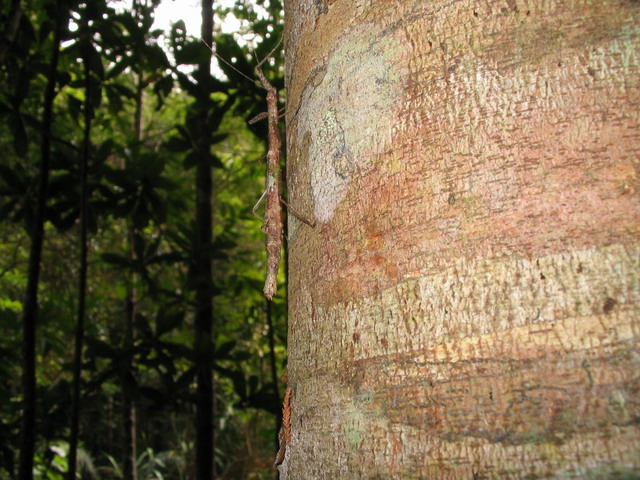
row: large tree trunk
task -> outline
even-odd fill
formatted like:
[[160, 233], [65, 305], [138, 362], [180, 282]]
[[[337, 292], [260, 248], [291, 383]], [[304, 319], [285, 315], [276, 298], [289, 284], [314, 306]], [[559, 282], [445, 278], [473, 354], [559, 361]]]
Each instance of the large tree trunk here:
[[374, 1], [290, 0], [286, 2], [288, 175], [290, 202], [296, 210], [318, 220], [315, 230], [290, 217], [289, 383], [293, 390], [291, 436], [281, 471], [289, 479], [414, 478], [613, 478], [614, 473], [633, 479], [640, 475], [639, 333], [640, 329], [640, 132], [639, 3], [618, 1]]

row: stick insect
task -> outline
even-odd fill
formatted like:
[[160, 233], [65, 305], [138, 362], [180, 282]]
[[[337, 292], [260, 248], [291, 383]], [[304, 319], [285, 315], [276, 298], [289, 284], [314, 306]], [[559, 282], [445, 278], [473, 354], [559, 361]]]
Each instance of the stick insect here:
[[[261, 198], [266, 197], [266, 206], [263, 230], [266, 235], [267, 265], [267, 274], [263, 291], [266, 298], [271, 300], [276, 292], [277, 288], [277, 277], [281, 256], [283, 223], [282, 218], [282, 209], [280, 201], [280, 162], [281, 142], [278, 124], [279, 115], [277, 102], [278, 100], [277, 91], [263, 73], [261, 67], [273, 52], [257, 64], [254, 70], [266, 92], [268, 131], [268, 141], [266, 177], [266, 190]], [[253, 123], [264, 117], [259, 115], [248, 122]], [[253, 209], [254, 214], [261, 200], [260, 199]], [[276, 48], [280, 45], [279, 41]]]
[[[270, 58], [281, 43], [282, 38], [269, 54], [259, 61], [254, 71], [266, 93], [267, 112], [260, 113], [247, 122], [251, 125], [267, 117], [268, 124], [268, 148], [266, 156], [266, 188], [251, 212], [261, 218], [256, 212], [262, 201], [266, 199], [265, 215], [262, 230], [266, 234], [267, 272], [263, 291], [266, 298], [271, 301], [277, 290], [277, 277], [281, 256], [283, 227], [281, 203], [299, 220], [313, 228], [315, 223], [308, 220], [298, 213], [282, 198], [280, 186], [281, 177], [280, 158], [282, 144], [278, 124], [280, 116], [278, 108], [278, 94], [276, 88], [271, 84], [262, 71], [262, 65]], [[237, 72], [246, 77], [245, 75], [221, 57], [214, 51], [213, 53], [222, 61]]]

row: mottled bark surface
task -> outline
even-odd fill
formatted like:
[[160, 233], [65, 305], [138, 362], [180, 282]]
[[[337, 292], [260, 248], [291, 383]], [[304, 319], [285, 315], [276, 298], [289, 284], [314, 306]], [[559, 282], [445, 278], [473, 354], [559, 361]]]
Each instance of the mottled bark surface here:
[[415, 478], [637, 478], [640, 474], [640, 38], [640, 3], [628, 1], [560, 1], [291, 0], [286, 2], [288, 190], [292, 207], [319, 222], [313, 230], [291, 216], [289, 232], [289, 382], [292, 389], [292, 437], [280, 472], [288, 479]]

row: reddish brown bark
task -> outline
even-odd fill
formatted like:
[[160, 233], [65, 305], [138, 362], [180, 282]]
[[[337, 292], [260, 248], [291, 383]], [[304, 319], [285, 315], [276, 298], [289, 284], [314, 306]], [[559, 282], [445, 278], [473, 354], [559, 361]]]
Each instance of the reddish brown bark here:
[[638, 351], [640, 271], [640, 154], [639, 5], [624, 1], [474, 2], [473, 1], [288, 2], [287, 59], [289, 201], [300, 210], [315, 212], [316, 229], [300, 228], [293, 218], [289, 229], [290, 341], [289, 380], [294, 393], [290, 455], [281, 469], [288, 478], [545, 478], [549, 476], [638, 475], [640, 448], [638, 389], [634, 360]]

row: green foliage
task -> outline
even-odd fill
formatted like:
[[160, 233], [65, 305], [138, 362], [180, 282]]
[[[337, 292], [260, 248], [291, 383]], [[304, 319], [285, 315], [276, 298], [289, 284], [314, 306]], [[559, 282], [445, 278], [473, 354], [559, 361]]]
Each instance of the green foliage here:
[[[218, 61], [225, 78], [211, 78], [192, 71], [209, 54], [200, 39], [187, 36], [183, 21], [175, 22], [170, 32], [152, 31], [153, 11], [158, 1], [138, 1], [134, 10], [116, 10], [117, 3], [95, 0], [87, 10], [81, 2], [71, 2], [71, 27], [65, 34], [57, 82], [52, 143], [51, 173], [46, 212], [46, 238], [42, 262], [37, 357], [39, 435], [35, 462], [37, 478], [58, 479], [66, 472], [72, 369], [72, 344], [77, 299], [79, 195], [85, 107], [92, 119], [89, 171], [89, 276], [80, 437], [84, 445], [79, 459], [88, 478], [118, 478], [122, 474], [120, 446], [122, 439], [121, 412], [124, 396], [134, 399], [138, 408], [138, 470], [142, 478], [193, 478], [195, 365], [193, 352], [194, 278], [192, 268], [199, 250], [211, 251], [214, 259], [214, 338], [210, 346], [216, 378], [216, 465], [224, 478], [271, 478], [275, 417], [281, 411], [270, 372], [265, 300], [261, 293], [265, 266], [261, 222], [250, 211], [265, 185], [262, 158], [267, 125], [246, 126], [246, 120], [264, 109], [264, 92], [236, 71], [253, 78], [254, 58], [237, 35], [216, 35], [214, 50], [223, 59], [235, 58], [234, 69]], [[52, 0], [35, 0], [25, 5], [16, 38], [0, 69], [0, 223], [0, 356], [0, 431], [0, 478], [15, 477], [21, 408], [21, 314], [36, 194], [42, 101], [52, 38]], [[197, 245], [192, 218], [195, 204], [194, 168], [201, 154], [214, 166], [214, 238], [211, 245]], [[255, 49], [259, 59], [271, 51], [281, 37], [281, 4], [272, 0], [268, 18], [257, 16], [258, 7], [242, 2], [230, 10], [219, 9], [218, 18], [232, 11], [241, 20], [255, 23], [254, 33], [264, 40]], [[282, 374], [286, 352], [286, 304], [278, 299], [273, 305], [278, 375]], [[137, 292], [133, 344], [126, 348], [124, 339], [126, 302], [132, 291]], [[275, 85], [282, 86], [281, 57], [275, 52], [276, 65], [265, 67]], [[126, 358], [133, 358], [134, 374], [122, 378]], [[211, 106], [203, 122], [196, 112], [205, 100]], [[244, 446], [256, 439], [250, 460]], [[136, 131], [136, 115], [141, 117], [140, 133]]]

